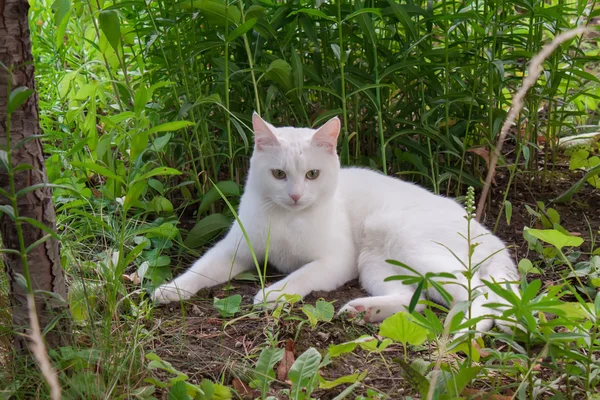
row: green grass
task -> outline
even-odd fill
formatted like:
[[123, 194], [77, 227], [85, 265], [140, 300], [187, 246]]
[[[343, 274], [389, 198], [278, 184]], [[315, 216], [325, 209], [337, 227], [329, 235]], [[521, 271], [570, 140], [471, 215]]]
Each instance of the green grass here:
[[[336, 114], [344, 123], [339, 147], [342, 164], [367, 166], [417, 182], [443, 195], [462, 196], [469, 186], [480, 188], [486, 172], [485, 160], [472, 149], [494, 147], [501, 125], [531, 57], [557, 33], [582, 24], [598, 14], [595, 1], [395, 1], [338, 0], [317, 5], [311, 1], [231, 1], [218, 0], [152, 1], [31, 0], [30, 20], [49, 181], [64, 187], [53, 191], [64, 264], [69, 283], [73, 331], [65, 333], [72, 345], [49, 351], [67, 398], [146, 398], [226, 390], [217, 384], [232, 388], [232, 378], [261, 382], [263, 391], [287, 388], [282, 382], [270, 382], [257, 372], [259, 355], [287, 338], [298, 338], [298, 356], [313, 345], [325, 357], [327, 346], [316, 333], [353, 332], [328, 343], [336, 344], [379, 333], [379, 328], [323, 319], [314, 328], [299, 305], [269, 316], [252, 312], [244, 301], [230, 324], [208, 304], [201, 319], [191, 304], [176, 310], [154, 310], [144, 293], [172, 275], [174, 266], [185, 267], [233, 221], [234, 215], [219, 193], [237, 206], [252, 149], [251, 115], [254, 110], [278, 125], [317, 126]], [[378, 371], [388, 371], [399, 387], [362, 380], [352, 388], [368, 399], [387, 389], [427, 397], [431, 377], [437, 374], [438, 394], [452, 396], [461, 385], [526, 398], [548, 392], [567, 398], [598, 395], [598, 308], [595, 237], [596, 225], [581, 249], [563, 253], [526, 234], [530, 263], [553, 283], [544, 289], [526, 261], [530, 304], [515, 301], [513, 318], [526, 326], [525, 333], [514, 336], [495, 333], [482, 342], [483, 353], [463, 342], [460, 355], [443, 341], [454, 325], [432, 312], [411, 322], [428, 328], [427, 344], [393, 345], [388, 349], [358, 345], [354, 352], [313, 363], [312, 379], [320, 369], [329, 380], [352, 374], [339, 367], [350, 360], [366, 359]], [[503, 205], [519, 193], [522, 179], [550, 186], [562, 159], [555, 142], [558, 137], [597, 129], [598, 73], [598, 38], [588, 36], [570, 41], [545, 62], [543, 75], [529, 94], [502, 167], [510, 168]], [[228, 350], [220, 368], [195, 370], [184, 361], [194, 345], [196, 319], [219, 321], [218, 349]], [[31, 360], [12, 353], [12, 367], [0, 374], [3, 389], [18, 398], [47, 398], [47, 391]], [[530, 208], [531, 225], [557, 230], [545, 207]], [[253, 344], [243, 353], [232, 338], [236, 326], [251, 327]], [[8, 320], [4, 288], [0, 292], [1, 319]], [[508, 214], [493, 208], [498, 228]], [[580, 282], [568, 276], [572, 269], [589, 277]], [[401, 364], [406, 348], [417, 362]], [[215, 292], [221, 300], [240, 287], [236, 282], [233, 291]], [[327, 392], [339, 393], [354, 381], [346, 383]], [[357, 373], [370, 365], [356, 364]], [[172, 320], [168, 328], [157, 321]]]

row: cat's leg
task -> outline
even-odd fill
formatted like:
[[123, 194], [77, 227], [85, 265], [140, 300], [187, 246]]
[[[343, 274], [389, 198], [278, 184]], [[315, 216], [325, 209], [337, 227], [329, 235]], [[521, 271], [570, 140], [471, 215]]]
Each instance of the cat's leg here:
[[266, 302], [269, 307], [275, 306], [277, 302], [283, 294], [297, 294], [304, 297], [314, 291], [329, 291], [334, 290], [349, 281], [356, 278], [358, 274], [355, 263], [354, 257], [350, 254], [337, 254], [330, 257], [316, 260], [305, 265], [292, 273], [285, 278], [258, 292], [254, 299], [254, 304], [260, 304]]
[[199, 259], [184, 273], [169, 283], [162, 285], [153, 292], [152, 298], [155, 302], [163, 304], [188, 299], [201, 289], [226, 282], [232, 277], [242, 272], [251, 268], [252, 264], [249, 251], [244, 239], [236, 240], [237, 235], [231, 233], [209, 250]]
[[[346, 304], [339, 310], [338, 315], [346, 313], [351, 316], [362, 314], [361, 317], [365, 322], [378, 322], [398, 312], [407, 310], [415, 291], [415, 287], [411, 285], [405, 285], [400, 281], [393, 281], [385, 282], [384, 279], [390, 276], [399, 274], [399, 271], [393, 266], [383, 261], [378, 262], [371, 262], [359, 264], [361, 286], [372, 296], [354, 299]], [[425, 308], [422, 304], [417, 304], [415, 309], [420, 312]], [[425, 298], [421, 294], [420, 299]]]

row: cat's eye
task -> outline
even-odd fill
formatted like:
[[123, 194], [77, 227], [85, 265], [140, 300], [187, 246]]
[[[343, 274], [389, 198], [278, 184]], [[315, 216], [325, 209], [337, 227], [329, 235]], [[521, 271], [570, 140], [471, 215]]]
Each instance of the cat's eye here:
[[316, 179], [319, 176], [320, 172], [319, 170], [313, 169], [315, 170], [311, 170], [306, 173], [306, 178], [312, 180]]
[[279, 169], [274, 169], [271, 171], [273, 176], [277, 179], [284, 179], [286, 178], [286, 174], [283, 170]]

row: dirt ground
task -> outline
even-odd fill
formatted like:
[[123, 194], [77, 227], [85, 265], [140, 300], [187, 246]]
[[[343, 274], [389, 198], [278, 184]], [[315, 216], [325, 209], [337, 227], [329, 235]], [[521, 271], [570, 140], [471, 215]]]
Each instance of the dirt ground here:
[[[191, 382], [198, 382], [203, 378], [209, 378], [231, 386], [235, 378], [247, 383], [254, 362], [270, 336], [277, 335], [274, 340], [282, 345], [286, 339], [295, 339], [296, 357], [310, 347], [315, 347], [324, 355], [328, 346], [354, 339], [364, 334], [376, 335], [378, 326], [364, 325], [338, 318], [329, 323], [320, 323], [314, 331], [307, 324], [297, 333], [298, 322], [290, 319], [281, 321], [277, 324], [262, 314], [250, 314], [252, 299], [259, 288], [258, 284], [234, 281], [232, 287], [221, 286], [204, 290], [182, 309], [178, 304], [156, 309], [156, 322], [154, 328], [158, 330], [153, 351], [191, 377]], [[530, 256], [522, 234], [525, 226], [533, 227], [534, 220], [526, 210], [525, 205], [536, 208], [536, 201], [542, 201], [548, 207], [551, 200], [581, 177], [581, 173], [568, 171], [568, 167], [562, 166], [555, 169], [550, 180], [542, 184], [542, 179], [520, 174], [508, 190], [508, 175], [499, 170], [492, 193], [492, 200], [483, 221], [486, 226], [493, 228], [506, 189], [513, 209], [511, 224], [507, 224], [504, 215], [500, 218], [497, 234], [509, 245], [516, 259]], [[363, 385], [355, 390], [354, 395], [365, 393], [370, 386], [394, 399], [416, 394], [402, 377], [401, 367], [391, 360], [403, 356], [401, 345], [392, 345], [381, 354], [372, 354], [359, 350], [335, 359], [321, 373], [328, 380], [356, 372], [369, 371]], [[560, 213], [562, 226], [572, 233], [581, 235], [585, 240], [584, 251], [590, 248], [590, 225], [596, 234], [600, 225], [600, 191], [587, 185], [570, 203], [550, 205]], [[336, 310], [348, 300], [366, 295], [356, 280], [335, 291], [313, 293], [305, 301], [313, 304], [319, 297], [334, 302]], [[213, 297], [221, 298], [236, 293], [243, 295], [243, 307], [239, 315], [249, 314], [230, 323], [222, 319], [212, 306]], [[430, 361], [435, 349], [425, 346], [420, 348], [410, 347], [409, 360], [419, 357]], [[344, 385], [327, 391], [318, 390], [313, 397], [331, 400], [344, 389]], [[278, 381], [272, 385], [272, 393], [277, 399], [280, 390], [290, 387], [288, 383]], [[302, 315], [297, 305], [293, 315]], [[460, 362], [461, 355], [453, 355], [456, 362]], [[485, 343], [491, 347], [496, 345]]]

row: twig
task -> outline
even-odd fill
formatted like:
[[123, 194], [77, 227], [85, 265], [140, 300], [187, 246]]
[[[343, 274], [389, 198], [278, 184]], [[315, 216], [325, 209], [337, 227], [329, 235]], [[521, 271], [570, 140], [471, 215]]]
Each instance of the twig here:
[[61, 400], [61, 389], [56, 372], [49, 360], [46, 347], [44, 343], [36, 311], [36, 307], [34, 297], [32, 293], [28, 293], [27, 296], [29, 313], [30, 325], [31, 325], [30, 346], [32, 352], [39, 365], [41, 371], [51, 390], [51, 400]]
[[528, 71], [527, 77], [523, 80], [523, 84], [513, 98], [512, 106], [502, 127], [499, 139], [492, 155], [489, 168], [481, 195], [478, 204], [476, 214], [476, 220], [480, 221], [490, 188], [491, 182], [495, 174], [496, 165], [501, 153], [503, 145], [509, 130], [523, 107], [523, 100], [528, 90], [533, 87], [542, 71], [542, 64], [556, 49], [561, 44], [579, 35], [592, 30], [591, 28], [584, 27], [580, 27], [575, 29], [567, 31], [555, 37], [553, 41], [542, 49], [531, 61]]

